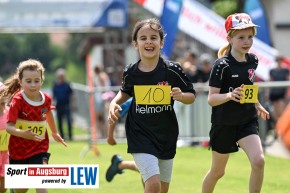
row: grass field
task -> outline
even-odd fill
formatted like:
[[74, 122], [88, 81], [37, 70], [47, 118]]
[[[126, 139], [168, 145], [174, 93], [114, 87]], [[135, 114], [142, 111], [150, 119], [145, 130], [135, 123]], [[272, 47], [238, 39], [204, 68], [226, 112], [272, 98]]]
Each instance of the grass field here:
[[[117, 153], [121, 155], [126, 159], [131, 159], [130, 155], [126, 153], [126, 144], [119, 144], [116, 146], [110, 146], [106, 144], [99, 144], [98, 148], [100, 155], [96, 156], [92, 150], [85, 151], [87, 147], [87, 142], [81, 141], [69, 142], [67, 148], [54, 142], [51, 142], [50, 151], [52, 155], [50, 159], [50, 164], [99, 164], [100, 170], [99, 177], [100, 189], [49, 189], [49, 192], [56, 193], [89, 193], [93, 192], [106, 193], [139, 193], [143, 192], [140, 175], [136, 172], [128, 171], [121, 175], [117, 175], [110, 184], [105, 179], [105, 173], [110, 163], [111, 158], [113, 154]], [[200, 193], [201, 189], [202, 179], [209, 168], [211, 163], [211, 152], [204, 148], [194, 147], [182, 147], [177, 149], [177, 154], [175, 160], [172, 180], [169, 193]], [[248, 193], [248, 182], [250, 170], [250, 166], [246, 156], [242, 151], [231, 155], [227, 168], [226, 174], [219, 182], [214, 193]], [[264, 181], [262, 193], [290, 193], [290, 160], [270, 156], [266, 154], [266, 164]], [[29, 193], [36, 192], [31, 189]]]

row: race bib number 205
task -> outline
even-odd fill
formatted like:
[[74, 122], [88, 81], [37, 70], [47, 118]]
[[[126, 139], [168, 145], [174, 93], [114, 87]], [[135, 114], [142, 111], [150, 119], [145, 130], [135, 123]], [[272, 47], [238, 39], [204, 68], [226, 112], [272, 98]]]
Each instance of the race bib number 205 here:
[[17, 119], [16, 126], [15, 124], [16, 128], [23, 130], [32, 129], [32, 132], [37, 134], [43, 137], [44, 137], [46, 130], [46, 121], [28, 121], [20, 119]]

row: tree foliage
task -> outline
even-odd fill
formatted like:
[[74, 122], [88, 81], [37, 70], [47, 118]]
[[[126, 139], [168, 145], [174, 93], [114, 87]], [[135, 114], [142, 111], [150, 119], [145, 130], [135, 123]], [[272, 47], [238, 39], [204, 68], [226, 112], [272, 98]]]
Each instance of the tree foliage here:
[[[1, 66], [0, 71], [0, 77], [6, 78], [15, 72], [16, 68], [21, 61], [26, 60], [30, 58], [36, 59], [42, 62], [46, 70], [46, 77], [45, 86], [50, 86], [54, 80], [54, 73], [57, 68], [63, 68], [67, 70], [67, 74], [69, 78], [73, 81], [83, 83], [85, 82], [85, 65], [84, 63], [77, 53], [77, 49], [80, 43], [85, 36], [85, 34], [71, 34], [69, 39], [65, 48], [52, 44], [49, 37], [49, 34], [41, 33], [35, 33], [31, 34], [0, 34], [0, 62]], [[68, 72], [71, 71], [72, 73]]]
[[21, 61], [31, 58], [40, 60], [44, 65], [45, 68], [49, 69], [49, 65], [53, 59], [56, 55], [53, 49], [51, 49], [50, 41], [47, 34], [0, 34], [0, 59], [1, 63], [0, 74], [2, 76], [6, 74], [14, 73], [15, 69]]
[[50, 64], [57, 54], [51, 45], [50, 40], [48, 36], [48, 34], [25, 34], [24, 36], [23, 49], [24, 47], [22, 54], [24, 59], [32, 58], [37, 59], [42, 62], [44, 66], [47, 70], [51, 70], [50, 68]]
[[235, 13], [242, 12], [243, 10], [245, 0], [216, 0], [212, 1], [212, 10], [221, 16], [225, 18], [229, 15]]
[[0, 36], [0, 60], [1, 66], [0, 71], [0, 75], [9, 73], [14, 66], [17, 66], [17, 64], [20, 58], [21, 48], [19, 39], [17, 37], [10, 34], [5, 34]]

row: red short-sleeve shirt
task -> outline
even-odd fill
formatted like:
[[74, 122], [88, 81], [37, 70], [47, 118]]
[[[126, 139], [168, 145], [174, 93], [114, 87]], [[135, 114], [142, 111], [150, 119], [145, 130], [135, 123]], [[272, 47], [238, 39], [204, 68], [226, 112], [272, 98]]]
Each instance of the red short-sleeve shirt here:
[[[32, 126], [39, 124], [37, 123], [43, 122], [42, 123], [46, 121], [46, 113], [51, 110], [51, 101], [52, 103], [51, 97], [44, 93], [40, 92], [42, 96], [42, 101], [36, 102], [31, 100], [25, 95], [24, 91], [19, 91], [13, 98], [9, 110], [7, 118], [9, 122], [16, 123], [20, 121], [25, 121], [26, 125], [29, 125], [29, 127], [34, 127]], [[39, 142], [31, 140], [25, 139], [24, 138], [11, 135], [8, 148], [9, 152], [9, 156], [13, 159], [17, 160], [21, 160], [26, 159], [36, 154], [43, 153], [48, 151], [49, 144], [49, 140], [46, 128], [44, 132], [45, 139]]]

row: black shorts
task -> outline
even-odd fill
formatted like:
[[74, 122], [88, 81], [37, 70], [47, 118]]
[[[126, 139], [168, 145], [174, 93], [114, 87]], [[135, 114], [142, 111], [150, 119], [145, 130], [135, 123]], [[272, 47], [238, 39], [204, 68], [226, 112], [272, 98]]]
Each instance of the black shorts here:
[[258, 127], [258, 121], [255, 119], [248, 123], [243, 125], [232, 126], [218, 125], [212, 125], [210, 132], [210, 146], [212, 150], [222, 154], [237, 152], [239, 149], [237, 142], [238, 141], [243, 138], [250, 135], [254, 134], [258, 135], [259, 130]]
[[270, 93], [270, 97], [269, 98], [271, 102], [273, 102], [283, 99], [285, 99], [286, 94], [286, 90], [285, 92], [275, 93]]
[[15, 160], [10, 157], [9, 160], [9, 164], [48, 164], [49, 156], [50, 158], [50, 153], [41, 153], [37, 154], [29, 158], [22, 160]]

